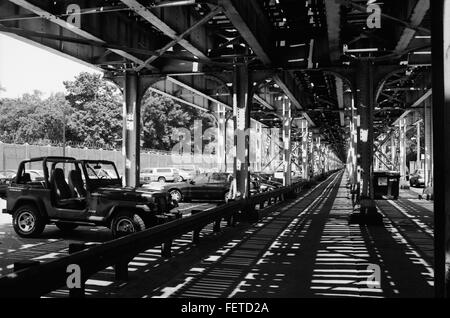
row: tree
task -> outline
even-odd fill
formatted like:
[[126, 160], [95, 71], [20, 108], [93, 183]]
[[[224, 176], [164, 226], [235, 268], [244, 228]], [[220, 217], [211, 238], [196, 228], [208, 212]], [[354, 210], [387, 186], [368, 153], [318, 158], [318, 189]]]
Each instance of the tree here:
[[181, 128], [192, 128], [196, 119], [202, 120], [203, 130], [212, 126], [212, 121], [200, 111], [194, 108], [176, 103], [171, 98], [157, 94], [148, 90], [142, 99], [141, 112], [142, 127], [141, 134], [141, 138], [143, 142], [143, 148], [149, 148], [170, 151], [179, 140], [172, 139], [173, 132]]
[[68, 107], [63, 94], [59, 93], [51, 96], [44, 100], [40, 91], [35, 90], [32, 94], [25, 93], [22, 97], [15, 99], [3, 99], [0, 108], [0, 135], [2, 140], [10, 142], [29, 142], [41, 140], [61, 141], [62, 135], [63, 116], [59, 110]]
[[64, 84], [67, 91], [66, 98], [71, 107], [70, 120], [68, 124], [66, 136], [68, 140], [88, 144], [95, 144], [105, 146], [116, 146], [122, 135], [122, 98], [119, 90], [112, 84], [102, 79], [101, 75], [84, 72], [78, 75], [74, 81], [65, 81]]

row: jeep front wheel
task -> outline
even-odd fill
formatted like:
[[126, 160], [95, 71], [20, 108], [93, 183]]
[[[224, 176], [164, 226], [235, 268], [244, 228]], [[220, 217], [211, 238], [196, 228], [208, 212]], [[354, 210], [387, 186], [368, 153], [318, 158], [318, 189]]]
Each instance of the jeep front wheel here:
[[116, 238], [144, 230], [145, 228], [145, 224], [142, 218], [138, 215], [134, 213], [120, 212], [113, 218], [111, 226], [112, 233], [114, 238]]
[[45, 221], [43, 216], [39, 212], [35, 206], [31, 205], [25, 205], [20, 207], [14, 212], [13, 217], [13, 227], [15, 231], [19, 236], [24, 237], [36, 237], [40, 235], [43, 231], [45, 227]]

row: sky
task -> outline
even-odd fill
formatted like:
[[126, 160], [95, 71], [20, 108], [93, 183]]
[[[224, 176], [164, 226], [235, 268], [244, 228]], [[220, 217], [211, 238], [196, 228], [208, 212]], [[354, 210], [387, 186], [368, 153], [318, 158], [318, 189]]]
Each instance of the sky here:
[[6, 89], [6, 91], [0, 91], [0, 97], [6, 97], [13, 98], [21, 96], [24, 93], [31, 93], [36, 89], [44, 92], [44, 97], [48, 97], [51, 93], [64, 92], [63, 80], [73, 80], [76, 75], [84, 71], [91, 72], [97, 72], [97, 71], [82, 64], [55, 54], [0, 33], [0, 86]]

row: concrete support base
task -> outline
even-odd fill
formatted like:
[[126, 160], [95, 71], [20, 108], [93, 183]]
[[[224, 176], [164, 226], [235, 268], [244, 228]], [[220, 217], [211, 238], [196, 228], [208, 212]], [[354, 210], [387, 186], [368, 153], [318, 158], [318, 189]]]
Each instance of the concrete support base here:
[[374, 201], [370, 199], [361, 199], [359, 206], [355, 206], [354, 212], [349, 215], [349, 224], [371, 225], [380, 226], [384, 226], [382, 214], [378, 212]]

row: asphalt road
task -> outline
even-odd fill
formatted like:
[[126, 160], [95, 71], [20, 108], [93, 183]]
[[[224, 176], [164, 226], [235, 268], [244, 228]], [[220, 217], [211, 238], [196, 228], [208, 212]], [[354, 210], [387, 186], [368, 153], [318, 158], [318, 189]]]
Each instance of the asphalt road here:
[[[109, 228], [85, 226], [80, 227], [69, 233], [65, 233], [61, 231], [54, 225], [47, 225], [42, 235], [38, 238], [21, 238], [14, 232], [11, 215], [0, 213], [0, 276], [4, 275], [12, 271], [13, 263], [17, 261], [28, 260], [36, 260], [45, 261], [60, 257], [68, 254], [68, 245], [71, 243], [80, 243], [93, 244], [107, 241], [113, 239]], [[217, 203], [199, 202], [193, 202], [191, 203], [181, 203], [177, 209], [183, 213], [183, 217], [189, 217], [193, 209], [205, 210], [217, 206]], [[0, 199], [0, 210], [5, 207], [6, 201]]]

